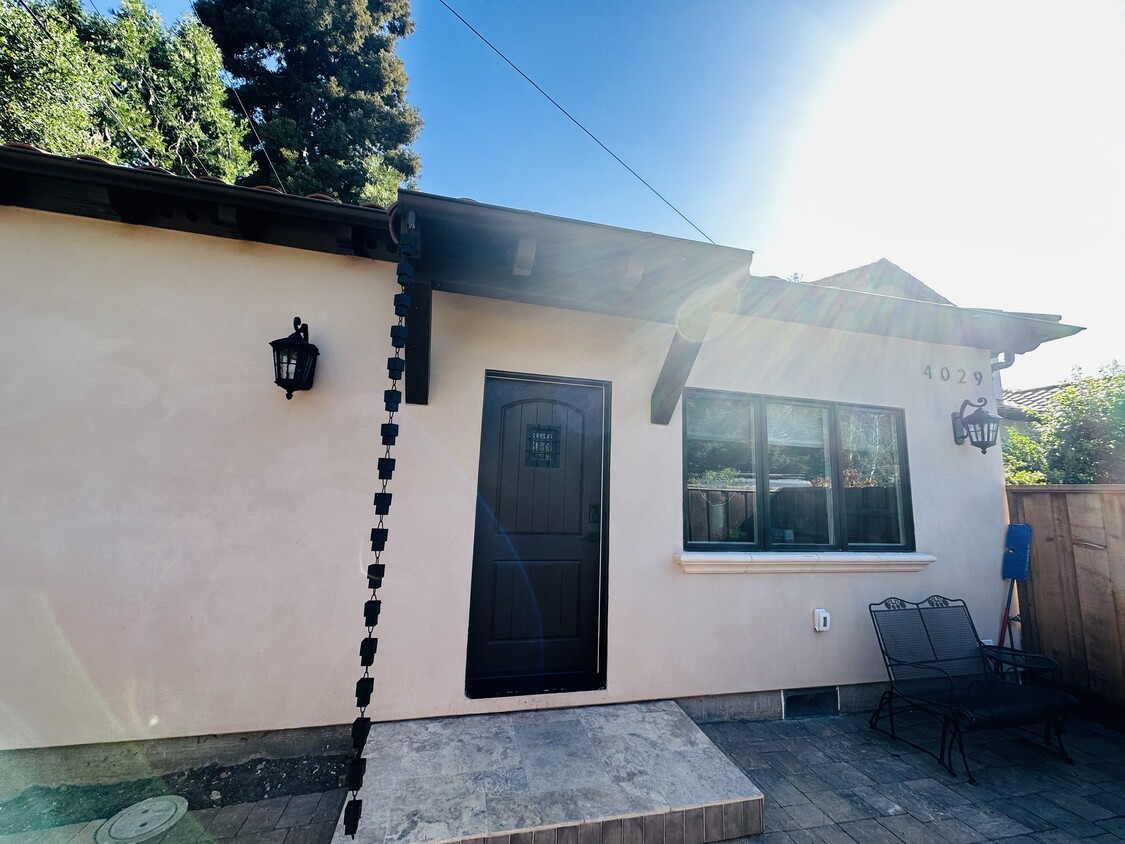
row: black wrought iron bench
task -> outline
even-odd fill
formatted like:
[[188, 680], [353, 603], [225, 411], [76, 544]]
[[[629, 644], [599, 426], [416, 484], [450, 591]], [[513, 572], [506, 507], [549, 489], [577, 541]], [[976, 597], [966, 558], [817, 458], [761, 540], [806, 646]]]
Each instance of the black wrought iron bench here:
[[889, 720], [891, 737], [896, 738], [895, 707], [930, 713], [941, 720], [942, 728], [938, 760], [955, 777], [952, 759], [954, 744], [958, 747], [969, 783], [976, 784], [964, 751], [963, 733], [994, 728], [1043, 724], [1045, 744], [1050, 746], [1052, 729], [1061, 758], [1071, 763], [1062, 741], [1064, 719], [1078, 704], [1076, 698], [1041, 683], [1058, 679], [1058, 663], [1046, 656], [981, 643], [964, 600], [933, 595], [918, 604], [894, 597], [868, 605], [891, 684], [869, 722], [875, 730], [884, 716]]

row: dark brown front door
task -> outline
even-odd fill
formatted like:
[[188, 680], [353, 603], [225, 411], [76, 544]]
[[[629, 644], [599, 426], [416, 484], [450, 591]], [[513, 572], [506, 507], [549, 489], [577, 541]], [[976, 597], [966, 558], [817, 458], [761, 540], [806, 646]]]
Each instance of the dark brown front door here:
[[581, 382], [489, 373], [485, 384], [468, 641], [466, 693], [470, 697], [588, 690], [604, 687], [606, 525], [608, 385], [600, 382]]

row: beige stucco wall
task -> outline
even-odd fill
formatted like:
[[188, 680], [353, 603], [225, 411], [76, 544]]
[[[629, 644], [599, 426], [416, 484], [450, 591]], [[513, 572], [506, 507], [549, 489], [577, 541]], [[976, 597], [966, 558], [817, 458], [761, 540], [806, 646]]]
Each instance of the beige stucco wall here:
[[[0, 437], [4, 464], [0, 492], [0, 745], [8, 748], [344, 723], [352, 718], [375, 476], [394, 278], [387, 264], [0, 207], [0, 361]], [[987, 353], [743, 318], [715, 325], [692, 374], [690, 385], [905, 408], [918, 550], [938, 558], [920, 573], [687, 575], [673, 560], [682, 546], [680, 414], [667, 427], [649, 424], [649, 397], [673, 331], [672, 326], [437, 293], [434, 297], [432, 403], [402, 412], [388, 547], [373, 714], [386, 719], [873, 681], [882, 675], [866, 604], [892, 594], [918, 599], [935, 592], [967, 597], [986, 637], [1004, 597], [999, 572], [1004, 526], [1002, 474], [998, 449], [986, 455], [952, 443], [949, 415], [963, 399], [991, 392], [923, 376], [925, 365], [988, 371]], [[486, 368], [612, 381], [611, 515], [609, 557], [608, 687], [604, 692], [470, 701], [464, 697], [464, 666], [482, 393]], [[288, 402], [272, 382], [267, 341], [286, 334], [295, 313], [305, 319], [322, 353], [315, 389]], [[813, 633], [812, 608], [831, 609], [832, 631]]]

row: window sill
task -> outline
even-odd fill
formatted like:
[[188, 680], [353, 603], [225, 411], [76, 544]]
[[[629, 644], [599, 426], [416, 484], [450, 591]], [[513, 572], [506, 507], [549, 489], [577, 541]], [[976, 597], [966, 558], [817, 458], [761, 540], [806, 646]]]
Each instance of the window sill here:
[[687, 574], [765, 574], [798, 573], [918, 572], [937, 559], [932, 555], [914, 552], [686, 552], [675, 553], [674, 560]]

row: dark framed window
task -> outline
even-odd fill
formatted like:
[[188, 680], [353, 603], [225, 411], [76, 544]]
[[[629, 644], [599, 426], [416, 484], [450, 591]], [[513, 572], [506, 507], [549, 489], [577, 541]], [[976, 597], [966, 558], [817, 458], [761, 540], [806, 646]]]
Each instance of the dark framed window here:
[[903, 412], [898, 409], [688, 389], [683, 396], [684, 430], [684, 530], [686, 550], [914, 550], [914, 542]]

